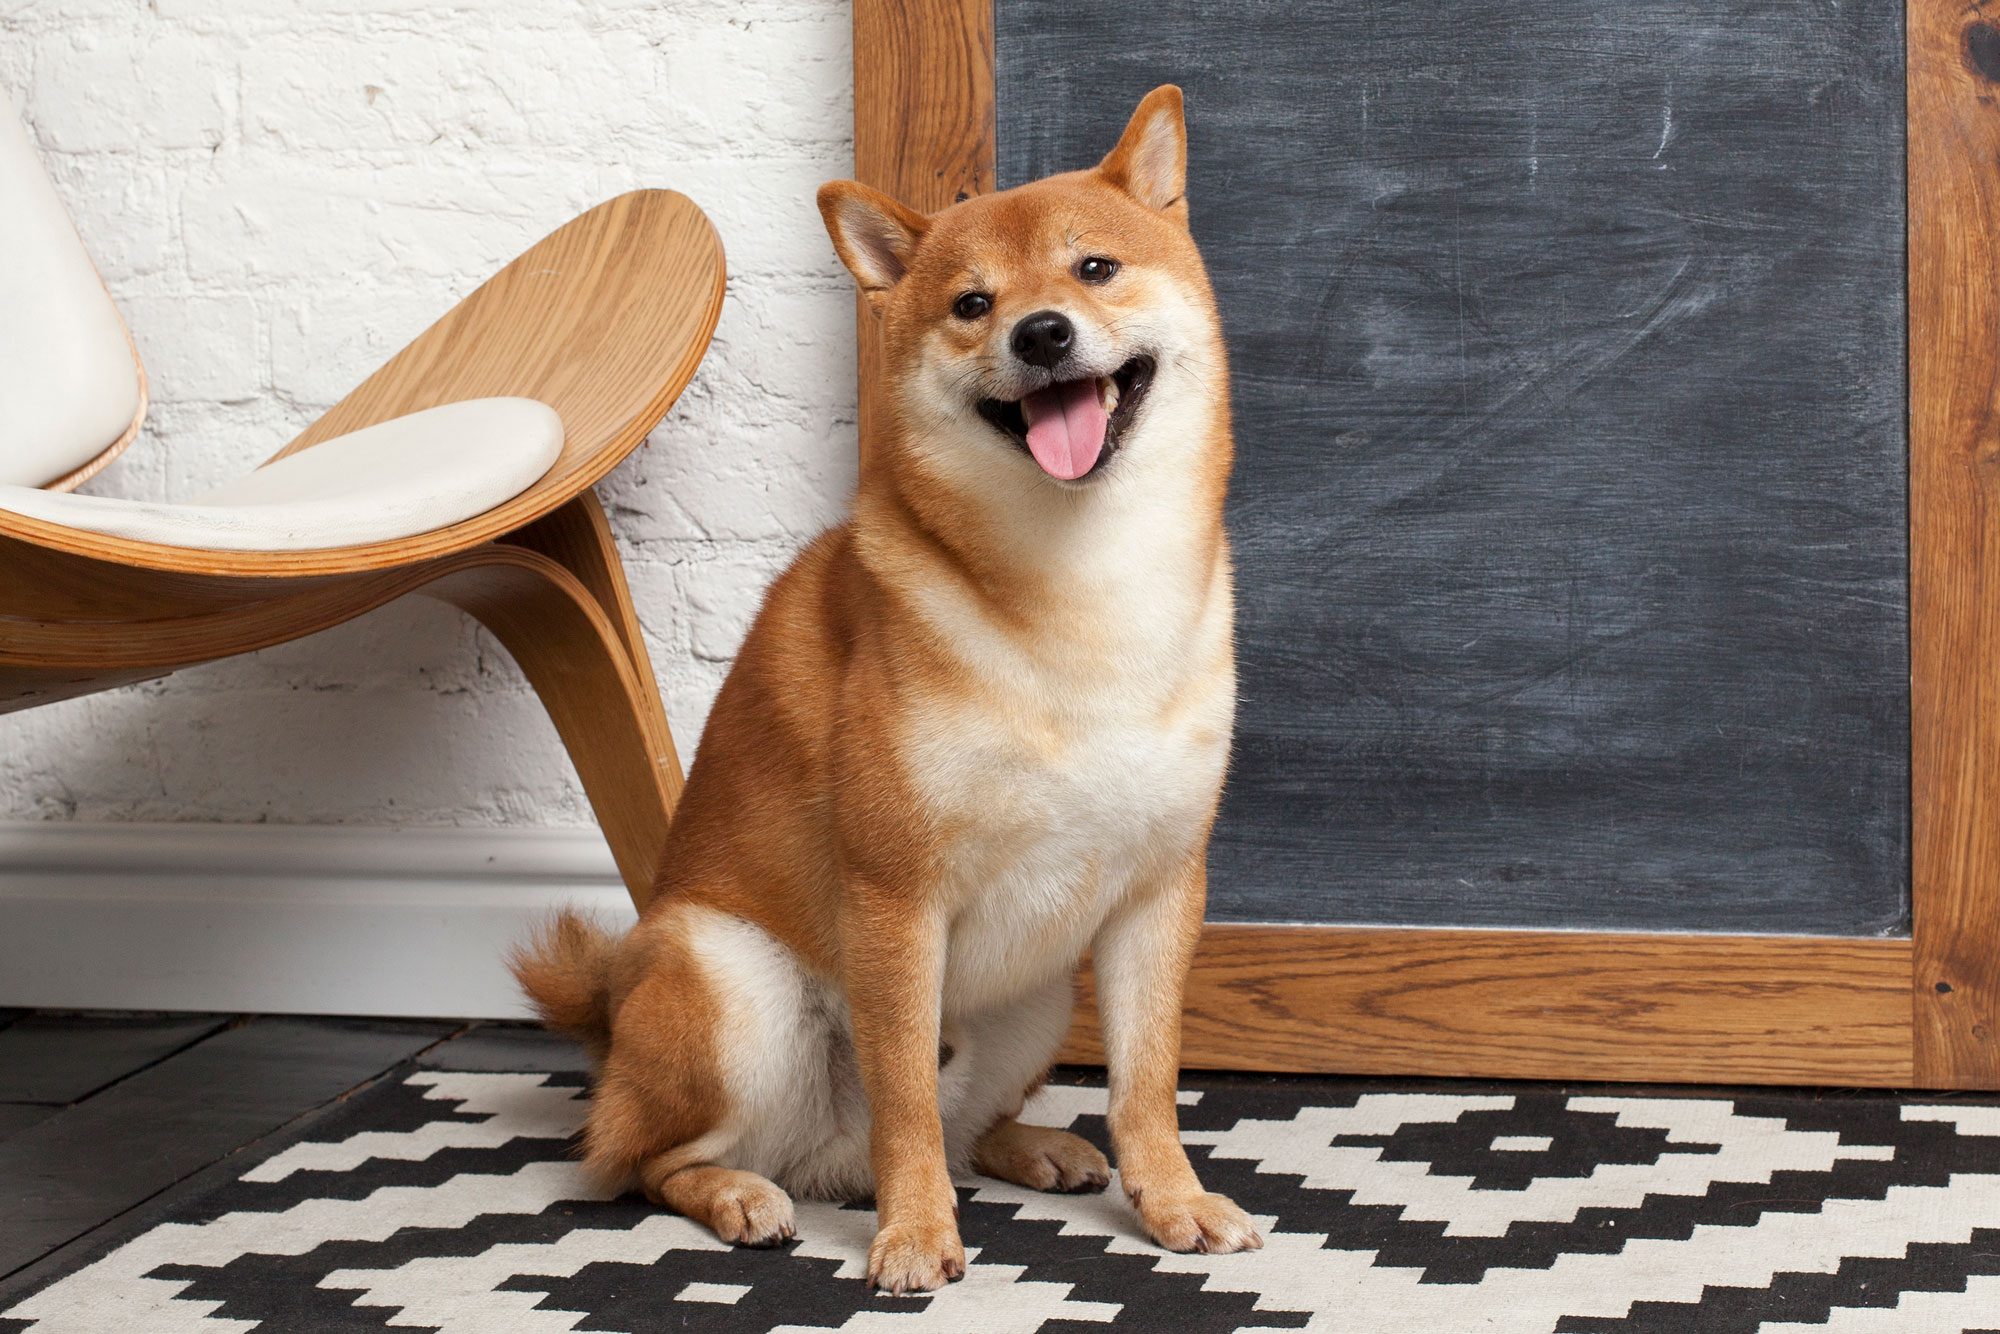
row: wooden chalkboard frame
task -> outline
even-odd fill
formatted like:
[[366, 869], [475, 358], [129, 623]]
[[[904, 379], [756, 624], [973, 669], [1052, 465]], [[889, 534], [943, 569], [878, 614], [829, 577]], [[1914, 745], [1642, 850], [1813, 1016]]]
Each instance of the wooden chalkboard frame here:
[[[1909, 0], [1906, 16], [1911, 695], [1912, 935], [1901, 939], [1210, 924], [1204, 935], [1187, 996], [1185, 1063], [1196, 1067], [1410, 1075], [2000, 1088], [2000, 343], [2000, 176], [2000, 25], [1944, 0]], [[856, 177], [926, 211], [996, 187], [996, 122], [992, 0], [854, 0]], [[875, 421], [876, 330], [864, 305], [859, 318], [861, 439]], [[1087, 983], [1066, 1057], [1092, 1063], [1102, 1060]]]

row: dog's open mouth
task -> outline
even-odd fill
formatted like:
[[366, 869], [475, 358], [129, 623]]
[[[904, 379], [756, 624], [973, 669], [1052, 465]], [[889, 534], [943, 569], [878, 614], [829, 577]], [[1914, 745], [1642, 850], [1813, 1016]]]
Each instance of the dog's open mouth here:
[[1060, 382], [1030, 393], [1016, 402], [987, 398], [978, 403], [979, 413], [1032, 457], [1051, 476], [1066, 481], [1080, 480], [1098, 471], [1117, 450], [1122, 435], [1144, 399], [1152, 381], [1156, 362], [1143, 354], [1130, 359], [1110, 375]]

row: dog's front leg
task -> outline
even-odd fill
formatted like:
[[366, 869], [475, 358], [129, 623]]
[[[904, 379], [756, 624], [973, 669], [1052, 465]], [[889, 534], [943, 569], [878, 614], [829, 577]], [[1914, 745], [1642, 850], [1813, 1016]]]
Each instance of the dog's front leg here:
[[1101, 928], [1093, 944], [1093, 965], [1110, 1082], [1109, 1126], [1122, 1185], [1151, 1237], [1168, 1250], [1224, 1253], [1261, 1247], [1262, 1240], [1246, 1213], [1225, 1196], [1204, 1191], [1179, 1140], [1176, 1097], [1183, 993], [1205, 906], [1205, 855], [1197, 851], [1166, 884], [1143, 889]]
[[876, 1187], [878, 1229], [869, 1257], [868, 1278], [878, 1289], [897, 1294], [935, 1289], [962, 1276], [966, 1265], [944, 1146], [938, 1091], [942, 983], [946, 938], [943, 916], [933, 907], [850, 880], [842, 924], [842, 956], [856, 1053], [871, 1114], [871, 1158]]

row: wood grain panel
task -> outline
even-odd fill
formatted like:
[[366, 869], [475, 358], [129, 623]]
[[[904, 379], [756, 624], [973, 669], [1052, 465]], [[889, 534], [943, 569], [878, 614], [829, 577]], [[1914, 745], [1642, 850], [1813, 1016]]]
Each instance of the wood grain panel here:
[[[995, 187], [995, 115], [991, 0], [854, 0], [853, 13], [855, 64], [855, 170], [857, 179], [927, 213]], [[857, 301], [859, 435], [862, 466], [867, 467], [870, 441], [879, 428], [879, 329], [865, 301]]]
[[[1183, 1065], [1198, 1068], [1452, 1077], [1897, 1086], [1910, 1083], [1910, 942], [1888, 939], [1574, 933], [1211, 924], [1206, 928], [1187, 993]], [[1088, 978], [1064, 1060], [1102, 1064]]]
[[1993, 165], [2000, 156], [2000, 25], [1961, 5], [1913, 0], [1908, 21], [1909, 283], [1910, 296], [1913, 907], [1916, 1072], [1921, 1082], [1961, 1087], [2000, 1088], [2000, 406], [2000, 180]]

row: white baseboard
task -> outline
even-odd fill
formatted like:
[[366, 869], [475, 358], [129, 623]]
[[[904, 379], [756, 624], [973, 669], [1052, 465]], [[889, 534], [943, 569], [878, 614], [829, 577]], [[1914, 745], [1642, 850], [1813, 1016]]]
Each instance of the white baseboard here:
[[0, 1006], [517, 1018], [527, 1013], [501, 961], [506, 949], [557, 903], [578, 904], [619, 925], [633, 920], [633, 909], [605, 844], [596, 830], [389, 829], [327, 826], [95, 825], [0, 824]]

